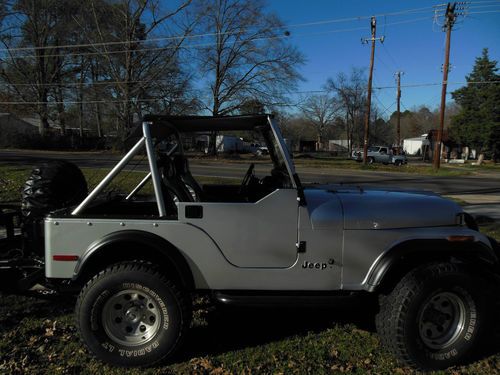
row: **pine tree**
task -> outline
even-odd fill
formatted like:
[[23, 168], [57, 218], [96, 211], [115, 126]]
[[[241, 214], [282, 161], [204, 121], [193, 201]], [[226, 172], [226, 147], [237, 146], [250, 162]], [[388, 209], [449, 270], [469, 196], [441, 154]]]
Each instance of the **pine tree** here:
[[[468, 84], [452, 93], [452, 97], [461, 108], [459, 114], [453, 117], [451, 123], [451, 133], [454, 139], [463, 145], [476, 148], [480, 153], [485, 152], [490, 153], [494, 160], [500, 157], [500, 76], [498, 73], [497, 62], [489, 58], [487, 48], [484, 48], [480, 57], [476, 58], [474, 67], [470, 75], [466, 77]], [[481, 84], [476, 82], [491, 82]]]

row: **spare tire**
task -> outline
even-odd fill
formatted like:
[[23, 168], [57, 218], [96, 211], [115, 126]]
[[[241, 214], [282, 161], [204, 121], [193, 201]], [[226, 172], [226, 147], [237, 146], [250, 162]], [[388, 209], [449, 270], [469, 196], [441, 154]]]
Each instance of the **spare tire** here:
[[57, 161], [48, 161], [34, 167], [30, 176], [24, 186], [22, 194], [22, 213], [25, 219], [34, 221], [45, 216], [45, 215], [54, 210], [75, 205], [81, 202], [87, 194], [87, 183], [83, 174], [79, 168], [74, 164], [66, 161], [59, 160]]

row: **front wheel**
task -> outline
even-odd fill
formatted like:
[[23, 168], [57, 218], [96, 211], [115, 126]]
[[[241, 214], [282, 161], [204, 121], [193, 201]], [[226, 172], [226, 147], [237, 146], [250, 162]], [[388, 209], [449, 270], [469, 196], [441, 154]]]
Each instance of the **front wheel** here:
[[138, 262], [126, 262], [109, 267], [89, 281], [80, 293], [76, 306], [76, 321], [81, 337], [86, 345], [99, 359], [111, 364], [125, 367], [154, 365], [170, 358], [179, 346], [190, 323], [190, 302], [174, 283], [149, 264]]
[[479, 339], [486, 312], [477, 279], [473, 277], [458, 265], [449, 263], [435, 263], [418, 268], [406, 275], [389, 294], [380, 296], [380, 311], [376, 318], [376, 326], [383, 343], [404, 363], [413, 367], [424, 370], [444, 369], [462, 362], [470, 356]]

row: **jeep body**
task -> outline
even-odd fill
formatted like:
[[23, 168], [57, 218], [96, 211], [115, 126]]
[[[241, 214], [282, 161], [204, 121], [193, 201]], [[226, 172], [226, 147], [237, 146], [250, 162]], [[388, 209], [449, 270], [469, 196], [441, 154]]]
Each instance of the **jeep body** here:
[[[45, 276], [54, 283], [64, 281], [80, 285], [90, 282], [91, 287], [84, 289], [78, 317], [85, 323], [85, 300], [107, 266], [111, 276], [118, 272], [128, 281], [127, 266], [111, 266], [123, 262], [139, 262], [137, 270], [130, 265], [130, 270], [139, 273], [142, 262], [154, 265], [185, 293], [206, 292], [219, 302], [229, 304], [261, 304], [282, 299], [292, 303], [306, 300], [313, 305], [316, 299], [357, 292], [380, 293], [395, 285], [408, 271], [433, 262], [459, 262], [497, 272], [499, 253], [492, 240], [480, 233], [458, 204], [429, 192], [370, 189], [342, 185], [302, 186], [279, 129], [271, 115], [216, 117], [198, 117], [147, 116], [138, 132], [138, 142], [110, 173], [80, 205], [54, 212], [45, 218]], [[182, 150], [182, 134], [192, 132], [212, 132], [221, 130], [258, 131], [266, 142], [274, 168], [261, 180], [253, 175], [252, 164], [240, 186], [213, 185], [195, 186]], [[129, 195], [103, 199], [100, 195], [103, 189], [142, 147], [147, 151], [149, 170], [147, 177]], [[113, 347], [127, 341], [126, 337], [106, 341], [92, 350], [105, 360], [126, 365], [145, 364], [139, 360], [127, 362], [127, 355], [112, 360]], [[133, 198], [149, 178], [154, 186], [154, 199], [142, 200]], [[168, 138], [179, 144], [161, 156], [159, 144]], [[135, 305], [122, 314], [126, 320], [135, 315]], [[135, 290], [130, 282], [122, 288]], [[421, 326], [424, 335], [432, 329]], [[109, 323], [108, 331], [113, 332], [113, 323]], [[146, 358], [149, 354], [146, 347], [142, 350]], [[452, 298], [450, 293], [438, 298]], [[85, 340], [92, 347], [92, 337]], [[433, 363], [429, 367], [441, 367]]]

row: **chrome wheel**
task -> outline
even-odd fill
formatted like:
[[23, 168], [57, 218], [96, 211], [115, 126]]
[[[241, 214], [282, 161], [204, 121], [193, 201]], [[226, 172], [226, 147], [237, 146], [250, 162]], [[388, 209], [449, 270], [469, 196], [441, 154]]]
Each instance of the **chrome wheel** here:
[[132, 289], [127, 289], [119, 292], [110, 297], [103, 307], [102, 314], [102, 323], [105, 331], [109, 338], [119, 344], [127, 346], [133, 346], [142, 345], [150, 341], [159, 332], [161, 325], [161, 310], [155, 299], [147, 293], [143, 291]]
[[425, 302], [418, 315], [419, 334], [424, 344], [430, 348], [440, 350], [445, 348], [456, 342], [465, 329], [466, 315], [466, 304], [461, 296], [455, 293], [449, 292], [442, 292], [434, 295]]

